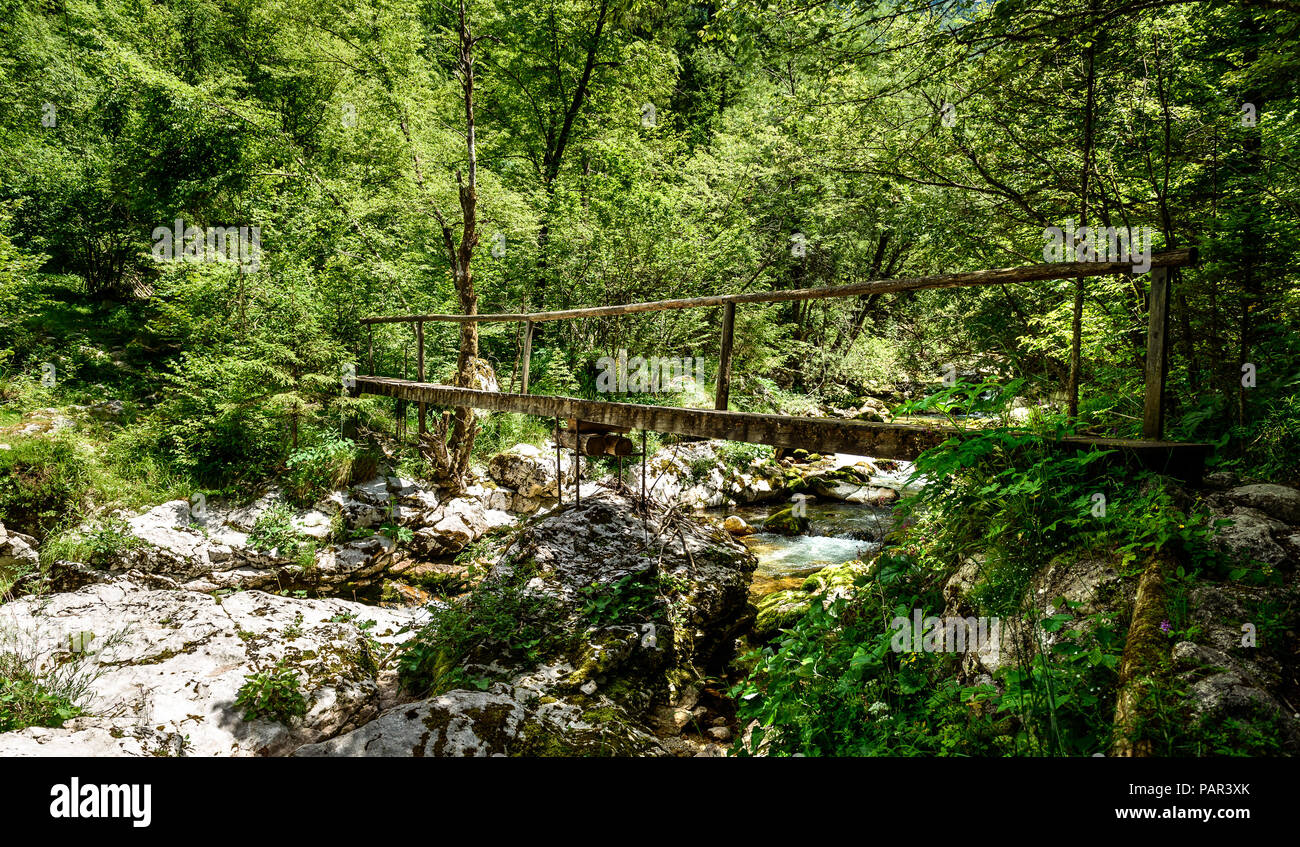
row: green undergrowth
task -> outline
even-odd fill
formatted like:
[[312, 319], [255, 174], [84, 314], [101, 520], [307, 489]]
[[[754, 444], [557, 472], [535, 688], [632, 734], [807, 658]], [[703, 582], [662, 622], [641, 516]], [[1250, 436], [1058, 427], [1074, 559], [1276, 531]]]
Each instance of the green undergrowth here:
[[244, 720], [266, 719], [288, 724], [306, 714], [308, 706], [297, 673], [282, 662], [270, 670], [253, 672], [246, 677], [236, 696], [235, 707], [244, 710]]
[[[758, 729], [735, 744], [738, 754], [819, 755], [1089, 755], [1110, 749], [1120, 660], [1129, 624], [1121, 602], [1085, 609], [1065, 598], [1037, 597], [1030, 585], [1051, 561], [1068, 567], [1088, 556], [1108, 562], [1131, 592], [1139, 573], [1156, 552], [1170, 552], [1180, 564], [1168, 582], [1169, 640], [1198, 637], [1187, 610], [1187, 594], [1201, 580], [1274, 586], [1280, 578], [1271, 568], [1219, 554], [1210, 541], [1222, 524], [1178, 485], [1149, 472], [1126, 468], [1102, 451], [1080, 451], [1056, 446], [1052, 437], [1069, 431], [1059, 420], [1036, 432], [998, 428], [973, 432], [924, 453], [915, 464], [925, 486], [899, 506], [902, 520], [868, 574], [860, 575], [848, 596], [817, 595], [808, 611], [772, 640], [741, 658], [747, 674], [734, 690], [742, 726], [757, 720]], [[898, 650], [896, 620], [945, 614], [944, 585], [963, 564], [981, 563], [960, 614], [999, 619], [1003, 625], [1002, 661], [992, 678], [971, 673], [971, 658], [960, 652]], [[1263, 751], [1278, 743], [1278, 731], [1267, 722], [1205, 724], [1188, 713], [1187, 692], [1166, 682], [1148, 709], [1157, 723], [1141, 730], [1173, 755], [1247, 748]], [[1258, 614], [1265, 623], [1286, 613], [1280, 608]]]

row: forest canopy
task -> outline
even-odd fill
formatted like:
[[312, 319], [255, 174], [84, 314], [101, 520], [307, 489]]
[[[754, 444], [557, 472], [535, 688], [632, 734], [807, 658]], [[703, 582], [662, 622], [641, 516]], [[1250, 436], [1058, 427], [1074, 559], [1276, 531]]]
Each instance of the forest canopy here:
[[[1262, 438], [1294, 443], [1296, 432], [1300, 8], [1282, 0], [1164, 3], [1107, 0], [960, 2], [537, 0], [438, 2], [255, 0], [5, 0], [0, 6], [0, 364], [9, 396], [41, 390], [42, 367], [51, 364], [64, 388], [98, 400], [119, 380], [144, 413], [129, 443], [174, 472], [225, 479], [271, 473], [297, 445], [338, 437], [340, 416], [392, 414], [338, 392], [339, 369], [361, 357], [365, 315], [464, 311], [470, 271], [474, 309], [513, 312], [823, 285], [1042, 262], [1048, 227], [1147, 228], [1157, 250], [1196, 245], [1201, 263], [1173, 274], [1170, 436], [1248, 450]], [[1071, 378], [1071, 344], [1078, 315], [1080, 422], [1097, 433], [1137, 433], [1146, 332], [1145, 277], [1127, 274], [1043, 284], [904, 293], [738, 309], [732, 408], [783, 411], [934, 387], [946, 367], [994, 380], [1025, 379], [1037, 397], [1060, 400]], [[701, 310], [540, 325], [532, 349], [538, 390], [594, 396], [599, 358], [631, 353], [716, 358], [719, 315]], [[257, 262], [160, 261], [159, 229], [178, 234], [258, 237]], [[518, 379], [519, 327], [484, 323], [473, 342], [505, 388]], [[427, 326], [430, 377], [453, 379], [466, 358], [455, 325]], [[67, 329], [83, 314], [126, 367], [110, 374]], [[396, 375], [412, 340], [395, 327], [375, 335], [378, 365]]]

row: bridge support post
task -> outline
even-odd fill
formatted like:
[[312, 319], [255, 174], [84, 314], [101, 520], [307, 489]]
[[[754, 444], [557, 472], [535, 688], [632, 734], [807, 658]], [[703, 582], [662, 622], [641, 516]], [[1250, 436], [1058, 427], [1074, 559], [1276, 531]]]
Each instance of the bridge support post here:
[[556, 416], [554, 437], [556, 448], [556, 466], [557, 488], [557, 500], [559, 505], [563, 505], [563, 478], [561, 462], [560, 419]]
[[1145, 391], [1143, 429], [1144, 439], [1159, 440], [1163, 439], [1164, 413], [1164, 396], [1168, 365], [1167, 349], [1169, 290], [1169, 268], [1161, 266], [1153, 268], [1150, 273], [1150, 283], [1148, 303], [1149, 325], [1145, 371]]
[[735, 314], [735, 302], [726, 302], [724, 308], [721, 335], [721, 342], [719, 364], [715, 395], [715, 410], [728, 410]]
[[534, 327], [534, 322], [529, 321], [525, 323], [523, 334], [521, 362], [521, 386], [520, 393], [529, 394], [530, 360], [531, 356], [532, 338]]
[[[425, 351], [423, 321], [416, 321], [417, 349], [417, 378], [422, 384], [425, 380]], [[426, 413], [427, 405], [421, 401], [418, 405], [418, 433], [417, 440], [422, 441], [427, 431]]]

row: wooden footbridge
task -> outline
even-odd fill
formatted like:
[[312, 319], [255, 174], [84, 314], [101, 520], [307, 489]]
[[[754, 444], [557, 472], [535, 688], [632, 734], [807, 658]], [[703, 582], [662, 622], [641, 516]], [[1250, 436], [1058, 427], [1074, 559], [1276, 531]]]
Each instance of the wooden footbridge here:
[[[573, 439], [584, 433], [625, 432], [632, 429], [804, 449], [822, 453], [839, 452], [888, 459], [915, 459], [920, 453], [965, 431], [940, 424], [888, 423], [737, 412], [728, 409], [735, 313], [737, 305], [852, 297], [924, 289], [1019, 284], [1133, 272], [1131, 262], [1076, 262], [1047, 264], [917, 278], [870, 281], [832, 287], [722, 295], [520, 314], [439, 314], [376, 316], [360, 320], [370, 327], [368, 372], [357, 376], [353, 392], [386, 396], [417, 404], [420, 434], [425, 435], [426, 406], [459, 407], [518, 413], [557, 419], [569, 419]], [[723, 309], [714, 409], [680, 408], [529, 394], [529, 369], [534, 325], [548, 321], [628, 315], [669, 310], [716, 307]], [[1145, 374], [1143, 439], [1134, 440], [1072, 436], [1061, 440], [1069, 446], [1110, 448], [1155, 470], [1194, 480], [1199, 478], [1209, 445], [1163, 441], [1170, 268], [1194, 265], [1197, 256], [1194, 248], [1154, 254], [1149, 273], [1149, 324]], [[522, 322], [520, 393], [485, 391], [425, 382], [425, 322]], [[415, 381], [374, 374], [374, 325], [412, 323], [417, 347]]]

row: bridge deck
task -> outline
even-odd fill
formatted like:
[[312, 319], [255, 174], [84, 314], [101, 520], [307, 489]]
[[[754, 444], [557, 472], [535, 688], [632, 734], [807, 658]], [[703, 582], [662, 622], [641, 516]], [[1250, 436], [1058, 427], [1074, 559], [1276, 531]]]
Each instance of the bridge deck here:
[[[964, 432], [957, 428], [935, 424], [890, 424], [829, 418], [807, 418], [720, 410], [696, 409], [588, 400], [555, 396], [492, 392], [375, 376], [357, 376], [354, 393], [383, 395], [419, 403], [521, 413], [550, 418], [572, 418], [619, 427], [809, 450], [821, 453], [840, 452], [877, 458], [911, 460], [924, 451]], [[1080, 448], [1116, 449], [1124, 458], [1173, 476], [1198, 482], [1208, 450], [1208, 444], [1070, 436], [1062, 439], [1064, 444]]]

